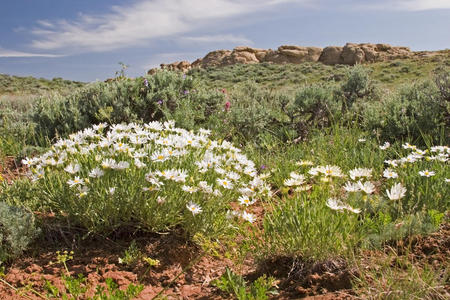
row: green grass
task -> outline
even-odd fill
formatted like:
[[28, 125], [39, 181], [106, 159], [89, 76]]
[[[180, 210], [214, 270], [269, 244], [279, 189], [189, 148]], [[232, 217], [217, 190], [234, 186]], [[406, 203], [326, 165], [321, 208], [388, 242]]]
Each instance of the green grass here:
[[[0, 99], [0, 155], [22, 156], [31, 153], [29, 146], [41, 146], [49, 151], [50, 139], [75, 132], [100, 122], [143, 123], [173, 119], [187, 137], [201, 127], [212, 129], [212, 139], [232, 141], [253, 163], [257, 178], [252, 187], [271, 195], [258, 198], [257, 204], [237, 206], [242, 192], [236, 188], [229, 190], [222, 189], [223, 195], [214, 197], [182, 190], [182, 184], [166, 182], [159, 194], [141, 189], [155, 184], [148, 172], [171, 168], [186, 169], [189, 175], [183, 184], [193, 186], [203, 179], [217, 188], [218, 174], [200, 172], [195, 162], [205, 154], [213, 143], [203, 143], [184, 158], [160, 163], [150, 159], [149, 155], [162, 148], [155, 142], [134, 145], [131, 138], [123, 136], [106, 147], [97, 146], [102, 134], [87, 139], [85, 144], [72, 146], [54, 145], [33, 171], [35, 179], [42, 175], [42, 180], [32, 183], [25, 177], [11, 185], [4, 183], [0, 186], [0, 200], [16, 206], [24, 206], [36, 211], [53, 212], [63, 220], [91, 231], [108, 234], [122, 228], [132, 227], [154, 231], [183, 230], [188, 241], [195, 242], [194, 236], [204, 236], [203, 245], [232, 242], [229, 250], [253, 255], [258, 263], [264, 257], [289, 256], [314, 261], [340, 257], [352, 262], [362, 251], [377, 249], [394, 241], [436, 230], [449, 211], [448, 176], [448, 149], [432, 152], [433, 147], [448, 141], [449, 109], [447, 96], [449, 89], [448, 71], [450, 51], [435, 57], [399, 60], [354, 67], [306, 63], [298, 65], [241, 65], [190, 71], [188, 77], [166, 72], [151, 77], [121, 80], [90, 85], [68, 96], [46, 96], [37, 101], [34, 95], [54, 91], [61, 93], [81, 84], [60, 80], [44, 81], [3, 76], [2, 82], [9, 82]], [[401, 262], [399, 270], [390, 270], [387, 262], [375, 261], [376, 268], [368, 270], [372, 280], [354, 282], [360, 295], [375, 298], [416, 298], [439, 295], [443, 279], [433, 275], [432, 269]], [[245, 299], [265, 296], [272, 284], [264, 281], [248, 287], [243, 278], [229, 271], [221, 282], [223, 290]], [[109, 157], [129, 162], [130, 167], [120, 171], [104, 168], [104, 176], [100, 178], [89, 177], [89, 172]], [[233, 161], [235, 154], [220, 150], [222, 172], [243, 172]], [[76, 176], [63, 169], [70, 164], [82, 167], [75, 175], [83, 177], [83, 186], [69, 187], [68, 181]], [[388, 193], [395, 184], [400, 184], [407, 190], [398, 200], [390, 199]], [[372, 191], [346, 192], [344, 185], [362, 186], [365, 181], [373, 184]], [[399, 175], [396, 179], [382, 176], [389, 160], [396, 160], [397, 165], [389, 167]], [[349, 175], [356, 168], [370, 169], [370, 175], [352, 179]], [[148, 155], [140, 161], [146, 164], [142, 169], [132, 156], [137, 148]], [[186, 205], [191, 201], [201, 204], [204, 211], [194, 215]], [[131, 247], [122, 259], [131, 260], [140, 255]], [[331, 176], [325, 168], [339, 168], [343, 175]], [[244, 210], [257, 219], [249, 223], [242, 220]], [[435, 81], [436, 67], [444, 68], [440, 83]], [[119, 141], [129, 143], [133, 149], [117, 150]], [[424, 169], [435, 173], [431, 178], [419, 175]], [[242, 173], [237, 185], [251, 183]], [[289, 179], [302, 177], [302, 183], [291, 184]], [[421, 291], [413, 291], [416, 280], [421, 282]], [[416, 155], [416, 162], [400, 162], [411, 156]], [[392, 143], [388, 149], [379, 149], [387, 141]], [[162, 140], [170, 133], [157, 131]], [[310, 161], [312, 165], [299, 165], [300, 161]], [[268, 185], [257, 182], [262, 178]], [[337, 199], [335, 206], [330, 198]]]
[[[187, 73], [204, 81], [212, 88], [233, 90], [249, 81], [253, 81], [263, 88], [291, 93], [295, 92], [297, 86], [334, 81], [339, 82], [344, 78], [346, 66], [342, 65], [329, 66], [318, 62], [309, 62], [300, 64], [282, 64], [284, 65], [266, 63], [242, 65], [234, 65], [223, 67], [213, 67], [205, 69], [194, 69]], [[426, 78], [430, 78], [433, 70], [438, 66], [450, 66], [450, 51], [442, 51], [437, 57], [421, 58], [413, 58], [363, 65], [370, 70], [373, 79], [379, 81], [382, 86], [389, 89], [394, 89], [399, 85]]]
[[72, 90], [83, 86], [86, 83], [74, 81], [69, 80], [65, 80], [61, 78], [54, 78], [50, 80], [42, 78], [35, 78], [30, 76], [26, 77], [14, 76], [4, 74], [0, 74], [0, 95], [4, 94], [15, 95], [42, 95], [46, 94], [50, 92], [58, 92], [64, 94], [69, 94]]

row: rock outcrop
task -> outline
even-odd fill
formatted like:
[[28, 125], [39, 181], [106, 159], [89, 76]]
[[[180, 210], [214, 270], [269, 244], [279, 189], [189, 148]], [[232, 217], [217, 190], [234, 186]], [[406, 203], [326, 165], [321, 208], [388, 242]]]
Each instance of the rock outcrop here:
[[415, 54], [407, 47], [396, 47], [386, 44], [367, 44], [369, 43], [361, 44], [348, 43], [343, 47], [332, 46], [324, 48], [318, 61], [328, 65], [341, 64], [352, 65], [357, 64], [391, 60], [401, 58], [405, 58], [413, 56]]
[[[399, 47], [386, 44], [375, 44], [365, 43], [359, 44], [351, 43], [347, 43], [344, 47], [336, 46], [325, 47], [324, 49], [316, 47], [307, 47], [291, 45], [286, 45], [280, 46], [277, 50], [267, 49], [261, 49], [244, 46], [237, 47], [232, 50], [218, 50], [208, 53], [204, 58], [198, 59], [192, 63], [185, 61], [168, 64], [161, 64], [161, 69], [173, 70], [177, 71], [186, 72], [192, 68], [196, 68], [219, 67], [236, 64], [252, 64], [265, 62], [270, 63], [281, 64], [290, 63], [297, 64], [305, 62], [321, 62], [328, 65], [342, 64], [351, 65], [376, 62], [411, 57], [416, 54], [407, 47]], [[153, 74], [159, 70], [157, 67], [148, 71], [148, 74]]]

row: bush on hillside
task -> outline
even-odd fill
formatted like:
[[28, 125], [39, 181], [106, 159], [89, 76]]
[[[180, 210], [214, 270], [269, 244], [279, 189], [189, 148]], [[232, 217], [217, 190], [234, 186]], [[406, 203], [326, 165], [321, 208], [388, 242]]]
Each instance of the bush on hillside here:
[[293, 107], [291, 107], [290, 114], [293, 124], [297, 130], [299, 135], [306, 136], [308, 132], [314, 128], [323, 128], [331, 125], [332, 121], [336, 119], [340, 114], [340, 110], [342, 105], [340, 100], [334, 96], [335, 90], [335, 86], [331, 85], [323, 85], [316, 84], [302, 87], [297, 92]]
[[[52, 139], [57, 136], [66, 136], [71, 133], [101, 122], [114, 123], [145, 122], [162, 119], [164, 116], [173, 117], [174, 112], [180, 107], [188, 107], [195, 115], [194, 119], [187, 125], [192, 126], [197, 121], [202, 121], [215, 110], [222, 99], [218, 93], [205, 91], [201, 85], [190, 77], [186, 77], [178, 73], [168, 72], [159, 72], [155, 75], [133, 79], [122, 78], [107, 82], [95, 82], [67, 97], [57, 96], [48, 98], [44, 97], [36, 101], [33, 111], [33, 119], [37, 126], [37, 132]], [[178, 122], [182, 118], [176, 118]]]
[[446, 131], [449, 125], [446, 117], [449, 113], [449, 108], [435, 84], [431, 81], [426, 81], [407, 85], [402, 87], [398, 93], [389, 95], [381, 101], [367, 104], [361, 111], [362, 117], [362, 123], [365, 128], [378, 132], [383, 140], [392, 140], [409, 137], [414, 140], [418, 140], [426, 136], [430, 138], [435, 142], [439, 142], [439, 139], [444, 138], [448, 135]]
[[367, 68], [360, 65], [355, 66], [347, 69], [345, 76], [344, 82], [342, 83], [340, 91], [337, 93], [344, 99], [343, 106], [343, 110], [350, 110], [353, 104], [357, 101], [370, 96], [374, 91], [374, 86], [369, 74], [370, 70]]

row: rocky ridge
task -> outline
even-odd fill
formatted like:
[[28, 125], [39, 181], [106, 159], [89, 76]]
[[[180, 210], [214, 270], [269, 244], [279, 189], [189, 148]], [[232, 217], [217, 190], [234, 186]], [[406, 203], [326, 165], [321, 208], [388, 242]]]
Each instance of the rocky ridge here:
[[289, 45], [280, 46], [277, 50], [255, 48], [244, 46], [237, 47], [232, 50], [218, 50], [208, 53], [204, 58], [198, 59], [191, 63], [187, 61], [176, 62], [168, 64], [161, 64], [159, 68], [149, 69], [148, 74], [153, 74], [162, 69], [185, 72], [193, 68], [221, 67], [236, 64], [252, 64], [265, 62], [270, 63], [281, 64], [290, 63], [297, 64], [305, 62], [321, 62], [328, 65], [342, 64], [351, 65], [392, 60], [402, 58], [408, 58], [419, 55], [429, 55], [429, 52], [413, 52], [408, 47], [396, 46], [392, 46], [388, 44], [378, 44], [364, 43], [358, 44], [352, 43], [348, 43], [344, 46], [329, 46], [324, 48]]

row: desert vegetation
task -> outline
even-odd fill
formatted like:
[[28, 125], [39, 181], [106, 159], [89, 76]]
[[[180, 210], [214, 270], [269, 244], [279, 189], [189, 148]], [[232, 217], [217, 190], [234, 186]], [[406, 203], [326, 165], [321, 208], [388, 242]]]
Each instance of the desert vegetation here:
[[332, 297], [351, 297], [367, 299], [445, 299], [449, 297], [449, 193], [450, 57], [448, 51], [429, 58], [413, 58], [355, 66], [327, 66], [317, 62], [279, 65], [266, 63], [191, 70], [186, 74], [161, 70], [152, 75], [136, 78], [119, 77], [112, 81], [83, 84], [54, 79], [21, 95], [10, 77], [2, 78], [0, 100], [0, 157], [2, 161], [0, 182], [1, 292], [5, 297], [85, 299], [161, 299], [182, 296], [189, 298], [289, 299], [329, 293]]

